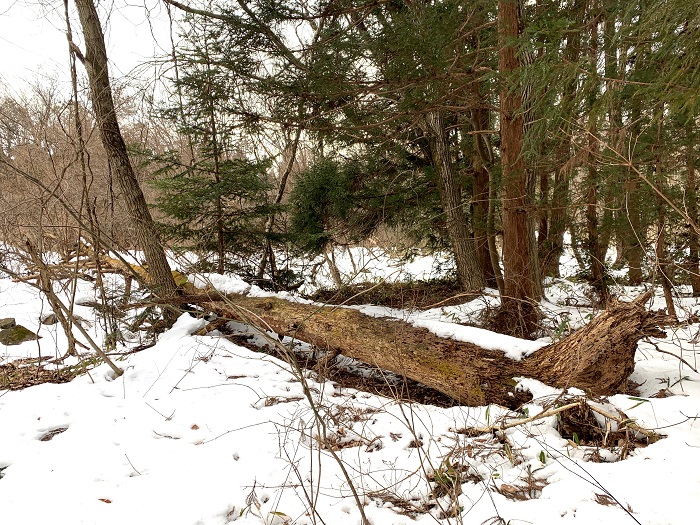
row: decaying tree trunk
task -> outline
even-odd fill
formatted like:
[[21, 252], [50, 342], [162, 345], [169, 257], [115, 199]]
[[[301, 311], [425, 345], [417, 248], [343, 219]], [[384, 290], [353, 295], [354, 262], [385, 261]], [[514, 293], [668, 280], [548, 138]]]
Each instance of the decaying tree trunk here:
[[353, 309], [301, 304], [278, 299], [231, 296], [225, 299], [215, 291], [210, 294], [186, 295], [182, 301], [198, 304], [222, 316], [268, 328], [279, 334], [293, 337], [334, 353], [339, 353], [399, 374], [446, 394], [462, 404], [477, 406], [490, 403], [512, 406], [518, 403], [519, 397], [514, 393], [515, 377], [524, 376], [531, 377], [560, 388], [576, 387], [599, 396], [626, 391], [628, 378], [634, 367], [634, 357], [638, 341], [647, 334], [663, 338], [664, 332], [657, 327], [667, 319], [665, 315], [648, 311], [644, 304], [652, 295], [647, 293], [630, 303], [611, 303], [611, 307], [583, 328], [564, 339], [540, 350], [521, 361], [510, 360], [500, 351], [488, 350], [473, 344], [439, 337], [426, 330], [398, 320], [369, 317]]
[[629, 376], [634, 371], [634, 357], [639, 340], [647, 336], [663, 338], [667, 335], [661, 328], [677, 321], [663, 313], [646, 310], [645, 304], [652, 296], [652, 291], [648, 291], [629, 303], [611, 301], [607, 309], [585, 326], [557, 343], [548, 346], [534, 353], [523, 361], [525, 375], [560, 388], [575, 387], [588, 391], [595, 395], [608, 395], [625, 390]]

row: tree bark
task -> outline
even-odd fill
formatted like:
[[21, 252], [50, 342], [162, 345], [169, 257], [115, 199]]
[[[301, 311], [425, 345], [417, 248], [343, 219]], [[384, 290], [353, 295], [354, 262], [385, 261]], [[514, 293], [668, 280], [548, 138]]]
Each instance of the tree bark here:
[[545, 261], [545, 248], [549, 235], [549, 215], [553, 204], [550, 198], [550, 172], [543, 169], [540, 171], [539, 186], [539, 195], [540, 193], [539, 209], [537, 245], [540, 256], [542, 276], [546, 276]]
[[[502, 295], [505, 291], [505, 285], [503, 281], [500, 258], [496, 244], [496, 180], [493, 170], [495, 160], [489, 132], [491, 120], [487, 102], [482, 93], [479, 85], [475, 84], [472, 90], [477, 101], [476, 108], [471, 111], [471, 119], [472, 129], [477, 133], [474, 137], [475, 152], [474, 165], [475, 170], [482, 169], [486, 175], [486, 213], [485, 219], [486, 249], [489, 260], [484, 275], [488, 283], [488, 268], [492, 272], [498, 289], [498, 293]], [[477, 197], [483, 192], [475, 176], [474, 187], [474, 198], [476, 207]], [[475, 214], [474, 221], [474, 233], [478, 245], [477, 218]]]
[[[218, 127], [216, 119], [216, 110], [214, 102], [214, 96], [211, 81], [211, 63], [208, 53], [209, 43], [205, 42], [204, 50], [205, 56], [205, 65], [207, 69], [206, 84], [203, 90], [202, 96], [207, 103], [207, 107], [211, 137], [210, 141], [214, 164], [213, 169], [214, 182], [218, 185], [221, 183], [221, 150], [218, 133]], [[225, 252], [224, 225], [223, 204], [221, 196], [217, 194], [215, 202], [216, 235], [217, 239], [217, 272], [222, 275], [225, 273]]]
[[486, 284], [483, 273], [478, 263], [474, 241], [470, 234], [463, 208], [461, 190], [455, 179], [452, 161], [450, 155], [449, 144], [442, 115], [439, 111], [432, 111], [423, 116], [423, 130], [428, 138], [432, 162], [437, 176], [442, 207], [445, 214], [449, 239], [454, 255], [458, 281], [464, 291], [480, 291]]
[[[695, 148], [696, 136], [694, 130], [694, 123], [691, 119], [686, 127], [686, 209], [691, 220], [698, 224], [698, 213], [697, 196], [698, 192], [695, 163]], [[689, 254], [687, 264], [687, 268], [690, 276], [690, 280], [694, 297], [700, 296], [700, 239], [696, 231], [690, 225], [689, 230]]]
[[474, 162], [473, 191], [473, 215], [472, 213], [475, 246], [480, 266], [485, 279], [488, 286], [495, 288], [498, 286], [496, 276], [493, 267], [489, 248], [487, 226], [487, 222], [489, 203], [489, 174], [485, 167], [477, 162]]
[[518, 6], [519, 0], [498, 0], [499, 70], [504, 77], [500, 98], [501, 140], [501, 155], [503, 179], [503, 258], [505, 293], [502, 297], [501, 309], [505, 321], [498, 323], [504, 327], [509, 323], [514, 335], [527, 336], [535, 330], [537, 321], [535, 274], [531, 265], [533, 258], [530, 250], [536, 245], [530, 237], [535, 234], [529, 226], [532, 206], [528, 198], [527, 180], [523, 154], [523, 131], [522, 100], [518, 82], [513, 77], [519, 66], [517, 40], [519, 36]]
[[[561, 102], [562, 113], [559, 134], [557, 139], [556, 152], [558, 159], [558, 165], [554, 175], [549, 221], [549, 229], [541, 250], [542, 276], [560, 277], [559, 261], [564, 251], [564, 235], [569, 221], [568, 216], [569, 206], [569, 181], [575, 162], [572, 158], [573, 124], [577, 117], [575, 105], [577, 83], [575, 78], [570, 78], [564, 85], [562, 89]], [[570, 33], [567, 37], [564, 53], [565, 61], [569, 63], [577, 63], [580, 57], [581, 47], [581, 32], [579, 28], [583, 14], [582, 0], [576, 0], [572, 7], [572, 14], [574, 18]]]
[[[291, 143], [285, 150], [289, 150], [289, 157], [284, 171], [281, 176], [276, 197], [274, 203], [275, 206], [281, 205], [286, 189], [288, 179], [293, 169], [296, 158], [297, 151], [301, 135], [302, 128], [300, 126], [296, 131], [293, 139]], [[268, 257], [268, 254], [272, 254], [273, 248], [271, 243], [270, 236], [273, 230], [276, 213], [274, 207], [266, 223], [265, 230], [266, 239], [265, 242], [265, 247], [262, 253], [260, 262], [257, 269], [256, 278], [260, 280], [264, 279], [265, 269], [269, 258], [271, 262], [272, 257]], [[271, 266], [271, 275], [274, 282], [274, 263]]]
[[115, 111], [108, 71], [108, 62], [103, 33], [93, 0], [75, 0], [85, 42], [85, 54], [83, 59], [88, 75], [92, 102], [100, 134], [101, 140], [119, 184], [126, 207], [134, 226], [138, 245], [144, 252], [153, 289], [158, 295], [166, 297], [175, 293], [176, 286], [160, 240], [143, 193], [136, 179], [119, 126]]
[[[624, 150], [626, 128], [623, 123], [623, 117], [622, 110], [623, 104], [621, 91], [627, 71], [627, 52], [616, 41], [616, 26], [618, 22], [616, 2], [602, 2], [604, 63], [606, 94], [608, 98], [608, 128], [607, 139], [609, 147], [616, 152], [620, 152]], [[616, 248], [616, 258], [613, 264], [617, 265], [621, 262], [623, 253], [623, 240], [616, 230], [616, 224], [619, 220], [623, 205], [624, 194], [621, 190], [624, 185], [624, 170], [617, 167], [610, 167], [610, 178], [613, 183], [609, 184], [606, 193], [606, 201], [603, 219], [602, 252], [606, 253], [612, 241]], [[619, 78], [623, 79], [619, 82], [614, 80]]]
[[[660, 194], [656, 194], [656, 199], [658, 214], [658, 232], [655, 252], [657, 268], [662, 286], [668, 314], [673, 317], [677, 317], [675, 307], [673, 300], [673, 287], [671, 266], [666, 256], [666, 243], [665, 239], [666, 221], [666, 204], [663, 200]], [[666, 185], [664, 178], [664, 167], [662, 159], [662, 144], [663, 138], [664, 108], [663, 103], [658, 114], [657, 131], [657, 139], [656, 143], [653, 147], [654, 153], [654, 164], [653, 169], [657, 187], [662, 194]]]
[[[646, 242], [646, 228], [642, 225], [641, 202], [641, 190], [638, 176], [631, 167], [625, 167], [625, 195], [623, 208], [624, 220], [620, 221], [621, 231], [621, 237], [624, 241], [625, 247], [625, 260], [627, 261], [629, 285], [638, 287], [643, 281], [643, 275], [642, 266], [645, 252], [643, 247]], [[639, 137], [642, 131], [641, 122], [642, 109], [640, 97], [632, 97], [630, 104], [630, 121], [629, 137]], [[621, 152], [630, 164], [637, 158], [636, 141], [631, 141], [629, 153]], [[638, 67], [637, 60], [634, 67]]]
[[525, 400], [514, 389], [518, 375], [531, 377], [560, 388], [576, 387], [597, 395], [608, 395], [626, 391], [628, 378], [634, 368], [634, 358], [638, 340], [646, 336], [664, 337], [665, 333], [657, 327], [669, 319], [664, 315], [647, 311], [644, 304], [652, 296], [650, 291], [630, 303], [611, 303], [611, 307], [586, 326], [558, 342], [539, 350], [520, 361], [510, 360], [499, 350], [488, 350], [474, 344], [438, 337], [425, 329], [414, 327], [402, 321], [367, 316], [353, 309], [294, 303], [280, 299], [231, 296], [224, 298], [216, 292], [206, 294], [185, 296], [181, 299], [191, 304], [198, 304], [222, 316], [271, 329], [279, 334], [305, 341], [333, 354], [339, 353], [417, 381], [451, 397], [460, 403], [474, 406], [494, 403], [513, 407]]
[[[477, 102], [477, 107], [471, 111], [471, 119], [472, 129], [477, 132], [474, 138], [474, 157], [473, 164], [476, 172], [474, 184], [474, 193], [475, 211], [473, 219], [475, 236], [478, 251], [480, 244], [480, 233], [478, 229], [483, 221], [483, 233], [485, 237], [485, 249], [488, 262], [484, 262], [484, 275], [488, 283], [490, 274], [494, 277], [499, 294], [503, 294], [505, 289], [500, 263], [500, 259], [495, 240], [496, 182], [493, 171], [494, 159], [493, 148], [488, 134], [490, 127], [490, 111], [478, 85], [474, 85], [473, 92]], [[486, 193], [484, 210], [476, 209], [483, 201], [484, 190]], [[481, 186], [484, 181], [487, 187]]]
[[[605, 278], [605, 268], [604, 264], [605, 254], [602, 247], [598, 214], [598, 199], [600, 180], [598, 165], [598, 157], [600, 153], [600, 149], [597, 135], [598, 127], [597, 119], [593, 112], [589, 110], [588, 135], [588, 147], [587, 164], [588, 176], [586, 182], [587, 188], [585, 213], [587, 238], [586, 247], [590, 268], [590, 283], [597, 295], [598, 305], [606, 305], [610, 297], [609, 291]], [[599, 16], [596, 9], [595, 0], [592, 0], [591, 8], [592, 12], [592, 18], [590, 28], [591, 34], [590, 57], [591, 67], [596, 77], [599, 50], [598, 39], [598, 32]]]
[[627, 248], [628, 273], [630, 286], [638, 286], [642, 284], [643, 280], [643, 273], [642, 268], [644, 255], [644, 251], [640, 237], [645, 237], [645, 233], [641, 230], [641, 213], [639, 208], [640, 194], [639, 184], [634, 173], [629, 173], [627, 179], [626, 198], [625, 205], [628, 218], [627, 237], [629, 240]]
[[[487, 223], [490, 203], [489, 198], [489, 185], [490, 173], [479, 151], [481, 140], [477, 133], [474, 137], [474, 147], [471, 152], [473, 171], [472, 212], [472, 221], [475, 246], [479, 263], [488, 286], [497, 288], [498, 284], [489, 249]], [[485, 109], [481, 108], [472, 112], [474, 122], [480, 122], [484, 120]]]
[[[342, 288], [343, 284], [342, 276], [336, 263], [333, 248], [332, 246], [326, 246], [323, 250], [323, 255], [326, 262], [329, 268], [329, 271], [335, 286], [338, 289]], [[272, 256], [272, 253], [269, 254]]]

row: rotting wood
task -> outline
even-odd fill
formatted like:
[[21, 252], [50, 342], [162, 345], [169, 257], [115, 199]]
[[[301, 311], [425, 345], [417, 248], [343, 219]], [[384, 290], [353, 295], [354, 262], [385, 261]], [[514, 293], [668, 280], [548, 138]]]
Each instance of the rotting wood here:
[[548, 346], [536, 352], [525, 360], [527, 375], [561, 388], [576, 387], [597, 395], [609, 395], [626, 390], [628, 378], [634, 369], [634, 358], [639, 340], [648, 336], [663, 338], [667, 335], [660, 327], [675, 324], [676, 320], [661, 312], [653, 312], [646, 309], [645, 304], [653, 295], [653, 291], [649, 290], [629, 303], [617, 302], [611, 303], [609, 308], [585, 326], [559, 342]]
[[645, 304], [651, 297], [651, 291], [628, 303], [616, 302], [587, 325], [569, 336], [536, 352], [521, 361], [510, 360], [501, 351], [485, 349], [474, 344], [440, 337], [426, 330], [395, 319], [373, 318], [353, 309], [296, 303], [272, 297], [259, 298], [234, 295], [225, 296], [215, 291], [196, 294], [187, 293], [178, 300], [190, 304], [196, 304], [221, 316], [261, 327], [306, 342], [333, 353], [339, 353], [399, 374], [446, 394], [462, 404], [474, 406], [495, 403], [506, 406], [517, 406], [523, 399], [521, 393], [515, 392], [516, 378], [520, 376], [530, 377], [560, 388], [575, 387], [594, 395], [608, 395], [626, 391], [628, 378], [634, 368], [634, 357], [638, 341], [645, 336], [665, 337], [665, 333], [659, 327], [670, 321], [664, 313], [647, 311]]

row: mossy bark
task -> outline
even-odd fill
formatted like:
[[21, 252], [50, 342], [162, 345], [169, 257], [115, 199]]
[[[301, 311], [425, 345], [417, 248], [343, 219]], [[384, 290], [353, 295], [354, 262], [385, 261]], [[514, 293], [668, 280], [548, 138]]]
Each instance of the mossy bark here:
[[634, 368], [634, 357], [638, 340], [647, 335], [664, 336], [658, 325], [666, 320], [666, 316], [648, 311], [643, 305], [650, 295], [645, 295], [630, 303], [615, 303], [586, 326], [567, 337], [534, 353], [521, 361], [514, 361], [506, 357], [503, 352], [485, 349], [474, 344], [442, 338], [428, 331], [398, 320], [369, 317], [353, 309], [319, 306], [295, 303], [276, 298], [259, 298], [230, 296], [224, 300], [214, 294], [209, 295], [187, 296], [182, 299], [191, 304], [196, 303], [223, 316], [264, 327], [279, 334], [293, 337], [329, 351], [345, 355], [410, 378], [445, 394], [462, 404], [475, 406], [490, 403], [512, 406], [522, 401], [522, 395], [513, 390], [518, 376], [531, 377], [557, 387], [576, 387], [597, 395], [606, 395], [627, 390], [627, 379]]

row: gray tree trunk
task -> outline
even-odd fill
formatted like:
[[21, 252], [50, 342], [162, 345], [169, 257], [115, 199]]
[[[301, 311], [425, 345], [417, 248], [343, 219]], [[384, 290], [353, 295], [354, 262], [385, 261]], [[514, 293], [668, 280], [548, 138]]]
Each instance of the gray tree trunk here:
[[423, 129], [428, 137], [431, 157], [438, 180], [441, 203], [445, 214], [449, 239], [454, 255], [458, 281], [465, 291], [478, 291], [484, 288], [486, 284], [482, 270], [478, 262], [474, 240], [470, 234], [463, 208], [461, 190], [455, 179], [444, 122], [441, 113], [437, 111], [431, 111], [424, 116], [422, 124]]
[[154, 292], [161, 296], [167, 296], [175, 293], [176, 286], [160, 240], [143, 193], [135, 176], [117, 120], [108, 72], [108, 62], [103, 33], [97, 11], [93, 0], [75, 0], [85, 42], [85, 54], [83, 59], [88, 75], [93, 108], [97, 121], [100, 137], [121, 190], [127, 211], [134, 226], [138, 245], [144, 252]]

